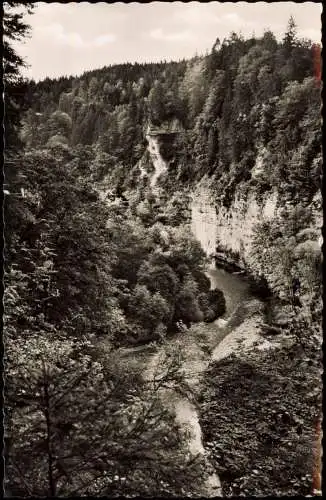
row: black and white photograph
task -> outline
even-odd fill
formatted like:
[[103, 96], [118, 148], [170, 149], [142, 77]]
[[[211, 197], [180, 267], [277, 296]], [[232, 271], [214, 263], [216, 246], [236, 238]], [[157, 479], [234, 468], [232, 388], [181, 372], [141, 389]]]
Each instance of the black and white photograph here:
[[322, 194], [322, 4], [317, 2], [94, 2], [9, 2], [3, 2], [3, 201], [4, 242], [2, 344], [4, 497], [178, 498], [322, 496], [323, 199]]

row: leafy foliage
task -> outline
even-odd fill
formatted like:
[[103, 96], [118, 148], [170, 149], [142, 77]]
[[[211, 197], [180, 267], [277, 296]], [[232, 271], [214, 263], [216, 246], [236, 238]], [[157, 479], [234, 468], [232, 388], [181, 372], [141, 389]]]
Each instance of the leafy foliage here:
[[321, 411], [320, 391], [321, 387], [320, 333], [316, 333], [305, 325], [297, 323], [294, 327], [294, 331], [298, 332], [303, 343], [291, 342], [287, 347], [269, 350], [264, 353], [258, 350], [253, 352], [243, 360], [238, 357], [230, 357], [211, 365], [206, 376], [207, 386], [202, 397], [202, 426], [207, 447], [222, 482], [223, 491], [227, 496], [288, 495], [310, 495], [314, 487], [313, 479], [318, 442], [316, 427]]
[[[258, 225], [256, 229], [252, 252], [255, 268], [261, 275], [266, 277], [276, 293], [288, 299], [293, 297], [292, 285], [295, 278], [300, 280], [300, 295], [304, 297], [310, 297], [321, 292], [322, 262], [321, 248], [318, 241], [320, 237], [320, 232], [311, 228], [316, 226], [316, 214], [313, 213], [312, 206], [302, 202], [295, 205], [289, 205], [284, 209], [282, 214], [272, 220]], [[306, 300], [311, 303], [311, 297]]]
[[93, 495], [103, 494], [112, 496], [129, 495], [184, 494], [195, 491], [191, 484], [203, 466], [198, 460], [185, 460], [183, 448], [184, 436], [174, 420], [173, 413], [162, 405], [158, 392], [161, 386], [172, 381], [178, 367], [172, 357], [165, 365], [165, 374], [152, 386], [145, 387], [139, 375], [118, 363], [115, 352], [106, 353], [105, 359], [97, 354], [93, 343], [72, 338], [69, 342], [62, 334], [56, 338], [38, 335], [19, 342], [9, 337], [7, 345], [7, 362], [10, 366], [10, 373], [7, 379], [7, 403], [10, 414], [10, 452], [7, 470], [10, 480], [10, 489], [16, 495], [56, 496]]
[[3, 7], [3, 62], [5, 94], [5, 114], [4, 118], [5, 134], [5, 139], [7, 155], [13, 150], [18, 148], [18, 132], [20, 124], [21, 114], [21, 110], [25, 103], [25, 94], [27, 90], [27, 82], [21, 77], [20, 70], [27, 65], [13, 47], [12, 42], [21, 40], [29, 34], [29, 27], [24, 20], [24, 15], [26, 12], [31, 14], [34, 6], [31, 2], [4, 2]]

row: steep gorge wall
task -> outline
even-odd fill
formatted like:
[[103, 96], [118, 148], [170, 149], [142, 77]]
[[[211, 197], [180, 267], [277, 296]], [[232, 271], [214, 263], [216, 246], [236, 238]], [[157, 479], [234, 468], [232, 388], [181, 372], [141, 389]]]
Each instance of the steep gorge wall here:
[[[259, 201], [257, 195], [254, 190], [249, 191], [245, 198], [239, 186], [235, 193], [234, 199], [229, 208], [220, 205], [215, 201], [211, 183], [208, 178], [203, 178], [192, 191], [192, 230], [197, 239], [201, 242], [203, 248], [208, 255], [213, 255], [217, 249], [225, 254], [239, 257], [239, 264], [254, 275], [264, 275], [273, 290], [274, 286], [273, 273], [264, 274], [261, 270], [253, 252], [253, 241], [257, 225], [265, 221], [269, 221], [278, 216], [284, 207], [284, 203], [276, 190], [267, 193], [263, 200]], [[311, 204], [312, 214], [312, 228], [321, 234], [317, 244], [322, 247], [322, 235], [321, 231], [323, 224], [321, 205], [322, 201], [321, 194], [317, 192]]]
[[262, 204], [258, 202], [254, 192], [249, 193], [245, 200], [240, 190], [236, 192], [234, 201], [229, 208], [222, 206], [216, 204], [209, 180], [204, 178], [196, 187], [192, 194], [193, 232], [202, 244], [205, 251], [209, 254], [215, 253], [217, 245], [228, 251], [239, 254], [240, 261], [245, 267], [250, 266], [250, 253], [251, 253], [254, 230], [258, 223], [271, 218], [276, 214], [278, 195], [276, 191], [272, 192], [267, 196]]
[[200, 242], [202, 247], [208, 256], [215, 254], [216, 250], [216, 244], [218, 237], [218, 223], [216, 210], [213, 196], [208, 187], [200, 186], [193, 194], [191, 206], [191, 228], [192, 232]]

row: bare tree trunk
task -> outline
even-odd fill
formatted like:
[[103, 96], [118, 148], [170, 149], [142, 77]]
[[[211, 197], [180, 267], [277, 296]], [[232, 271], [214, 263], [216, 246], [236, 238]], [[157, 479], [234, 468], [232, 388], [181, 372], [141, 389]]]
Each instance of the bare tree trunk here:
[[316, 438], [314, 463], [313, 478], [313, 490], [312, 494], [317, 495], [321, 494], [322, 486], [321, 476], [322, 466], [322, 436], [321, 417], [319, 417], [317, 421], [316, 430]]
[[55, 497], [56, 493], [56, 489], [53, 474], [53, 459], [51, 443], [51, 430], [52, 426], [51, 424], [50, 407], [49, 386], [47, 372], [45, 365], [43, 363], [44, 375], [44, 381], [43, 385], [44, 393], [44, 413], [46, 421], [46, 429], [47, 427], [46, 436], [46, 445], [48, 461], [48, 480], [49, 496]]

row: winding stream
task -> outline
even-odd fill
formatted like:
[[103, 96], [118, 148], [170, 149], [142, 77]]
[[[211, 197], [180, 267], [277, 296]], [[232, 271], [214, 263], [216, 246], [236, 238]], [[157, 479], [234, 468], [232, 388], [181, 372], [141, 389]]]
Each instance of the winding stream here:
[[[186, 355], [182, 368], [188, 384], [195, 394], [202, 375], [208, 366], [210, 359], [219, 357], [219, 342], [225, 338], [227, 323], [237, 309], [240, 303], [248, 298], [247, 284], [237, 276], [231, 275], [223, 270], [209, 268], [207, 274], [211, 280], [211, 285], [214, 289], [217, 285], [224, 293], [226, 298], [227, 310], [222, 319], [218, 319], [214, 323], [201, 325], [201, 334], [205, 335], [207, 330], [207, 338], [215, 337], [215, 347], [210, 356], [205, 355], [197, 343], [197, 339], [191, 335], [191, 330], [180, 340]], [[176, 420], [183, 429], [187, 429], [189, 433], [188, 447], [190, 452], [195, 455], [199, 454], [207, 458], [203, 443], [198, 411], [195, 400], [187, 396], [184, 396], [172, 389], [161, 390], [161, 397], [165, 404], [175, 412]], [[204, 487], [203, 496], [207, 497], [222, 496], [222, 492], [220, 480], [217, 474], [213, 472], [209, 476]], [[159, 363], [160, 349], [155, 352], [146, 354], [144, 379], [150, 381], [154, 379], [155, 370]], [[175, 342], [175, 338], [166, 342]]]

